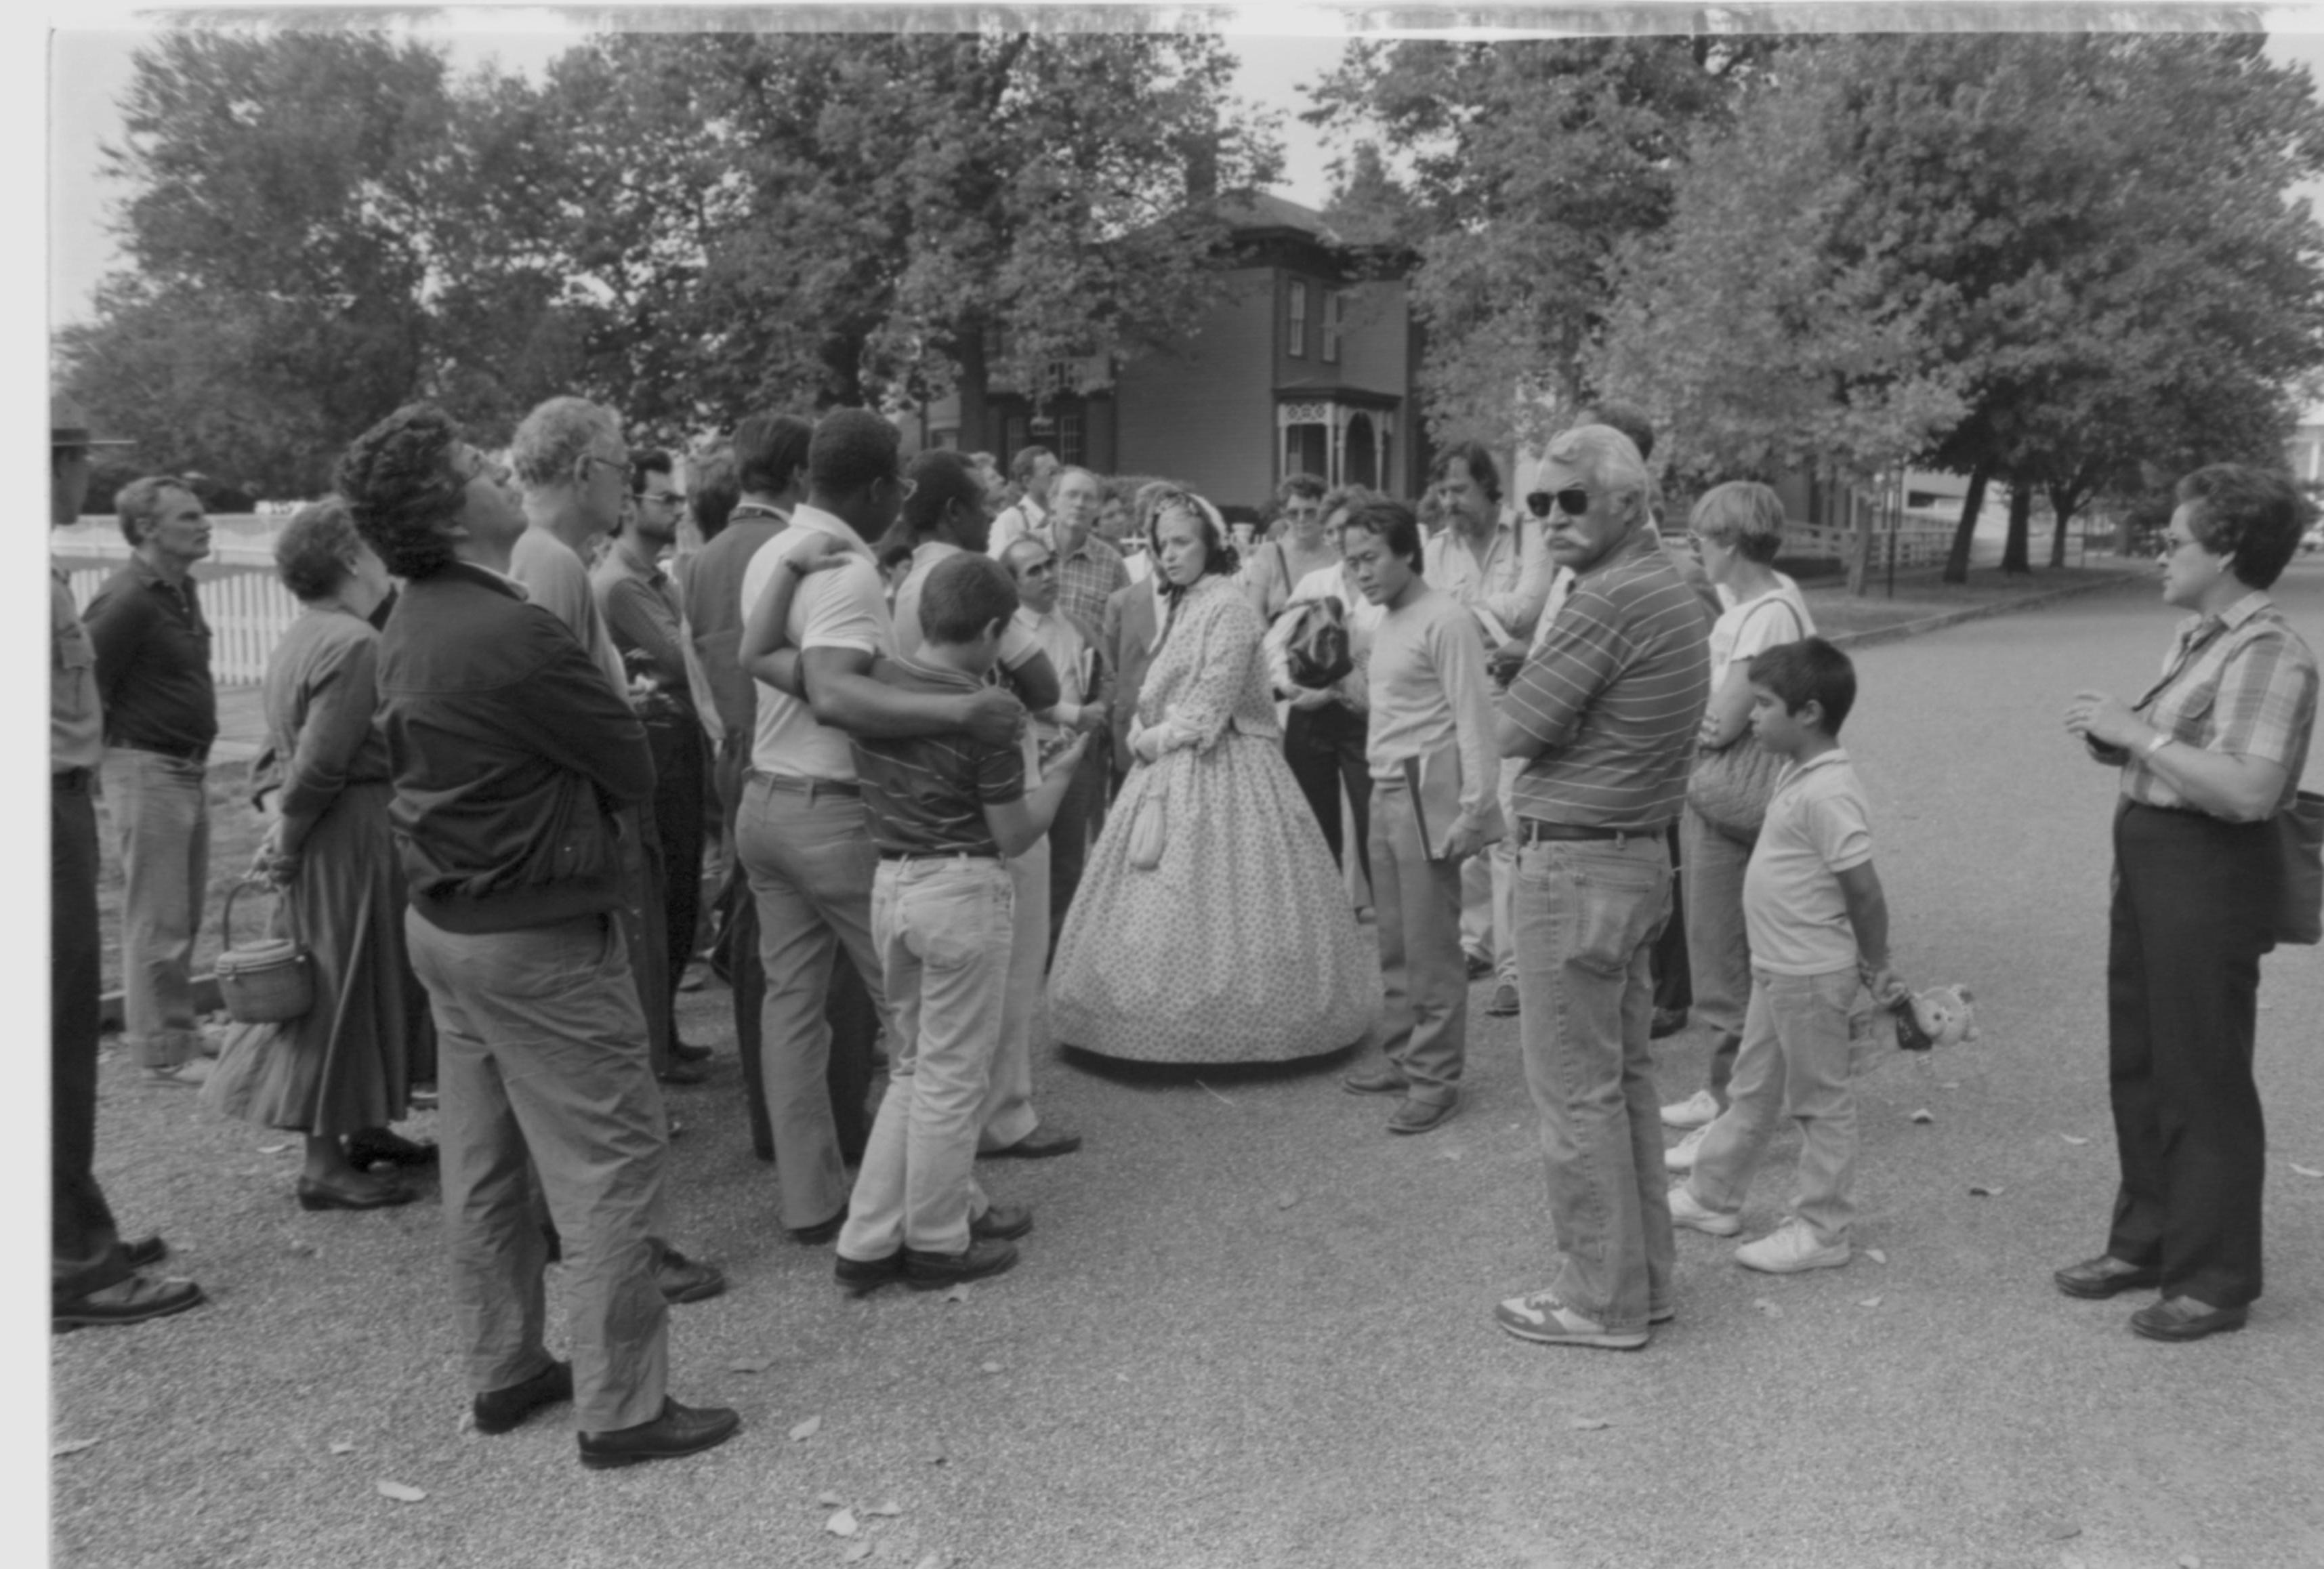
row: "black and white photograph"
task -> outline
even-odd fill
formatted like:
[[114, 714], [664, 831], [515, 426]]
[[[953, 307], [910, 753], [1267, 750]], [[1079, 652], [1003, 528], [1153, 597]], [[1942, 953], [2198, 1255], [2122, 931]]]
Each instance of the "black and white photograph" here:
[[2324, 1544], [2324, 762], [2312, 751], [2324, 635], [2324, 8], [2049, 1], [1363, 5], [881, 5], [60, 9], [13, 29], [21, 189], [41, 192], [44, 245], [19, 248], [20, 420], [50, 416], [48, 932], [23, 921], [10, 973], [47, 1001], [51, 1314], [15, 1316], [19, 1551], [64, 1569], [2318, 1569]]

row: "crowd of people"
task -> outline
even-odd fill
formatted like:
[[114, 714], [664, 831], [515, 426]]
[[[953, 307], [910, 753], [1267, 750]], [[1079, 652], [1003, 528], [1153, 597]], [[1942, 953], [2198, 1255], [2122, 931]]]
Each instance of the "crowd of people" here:
[[[1083, 1140], [1037, 1104], [1035, 1030], [1095, 1057], [1163, 1065], [1346, 1058], [1342, 1089], [1393, 1099], [1387, 1132], [1425, 1136], [1460, 1112], [1471, 983], [1519, 1025], [1558, 1248], [1551, 1279], [1496, 1306], [1499, 1327], [1533, 1343], [1634, 1350], [1674, 1314], [1674, 1227], [1735, 1237], [1755, 1165], [1787, 1121], [1803, 1136], [1790, 1214], [1734, 1255], [1748, 1269], [1792, 1273], [1849, 1261], [1858, 1147], [1849, 1044], [1868, 1008], [1904, 1004], [1862, 789], [1840, 743], [1857, 679], [1776, 561], [1786, 519], [1766, 485], [1720, 485], [1665, 532], [1643, 415], [1608, 402], [1551, 439], [1520, 503], [1481, 445], [1437, 452], [1424, 505], [1291, 475], [1268, 521], [1241, 523], [1178, 483], [1101, 476], [1042, 451], [903, 454], [895, 425], [867, 411], [751, 415], [711, 450], [633, 450], [613, 410], [569, 396], [536, 408], [495, 454], [430, 404], [400, 409], [346, 450], [336, 490], [281, 531], [276, 560], [302, 612], [272, 658], [253, 796], [270, 821], [252, 872], [279, 890], [278, 929], [308, 951], [315, 1002], [301, 1018], [202, 1029], [189, 973], [207, 874], [206, 762], [218, 724], [193, 567], [208, 547], [199, 501], [168, 475], [125, 486], [116, 504], [134, 557], [79, 616], [59, 578], [52, 626], [56, 1112], [55, 1324], [125, 1324], [195, 1306], [199, 1288], [155, 1274], [165, 1243], [123, 1241], [92, 1176], [97, 971], [94, 785], [100, 781], [124, 874], [124, 1038], [136, 1073], [307, 1140], [299, 1203], [355, 1211], [412, 1202], [414, 1169], [439, 1168], [454, 1308], [477, 1427], [495, 1434], [570, 1400], [583, 1463], [602, 1468], [700, 1453], [738, 1430], [736, 1414], [668, 1392], [667, 1309], [724, 1290], [724, 1275], [674, 1246], [664, 1086], [699, 1084], [709, 1046], [680, 1038], [674, 1002], [697, 960], [729, 988], [754, 1153], [773, 1165], [778, 1223], [802, 1246], [833, 1247], [842, 1288], [940, 1288], [1010, 1269], [1035, 1217], [987, 1194], [978, 1160], [1070, 1156]], [[2162, 682], [2135, 705], [2086, 693], [2068, 725], [2125, 778], [2108, 997], [2124, 1183], [2107, 1255], [2058, 1275], [2074, 1296], [2161, 1286], [2140, 1333], [2181, 1339], [2240, 1326], [2259, 1286], [2253, 1013], [2275, 817], [2294, 801], [2316, 704], [2316, 661], [2264, 597], [2297, 539], [2301, 504], [2281, 476], [2219, 466], [2184, 482], [2164, 596], [2196, 614]], [[1662, 1104], [1649, 1045], [1686, 1008], [1713, 1038], [1703, 1086]], [[92, 436], [61, 414], [52, 429], [54, 520], [78, 516]], [[569, 1358], [544, 1345], [546, 1263], [564, 1260]], [[390, 1131], [424, 1093], [440, 1108], [434, 1145]]]

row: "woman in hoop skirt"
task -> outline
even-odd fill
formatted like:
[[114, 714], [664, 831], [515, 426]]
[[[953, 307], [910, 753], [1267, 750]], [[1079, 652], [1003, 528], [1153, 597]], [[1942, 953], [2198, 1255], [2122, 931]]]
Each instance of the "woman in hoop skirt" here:
[[1170, 604], [1130, 734], [1136, 761], [1106, 819], [1062, 934], [1050, 985], [1051, 1022], [1059, 1041], [1106, 1057], [1157, 1063], [1209, 1064], [1289, 1060], [1328, 1053], [1360, 1040], [1377, 1021], [1382, 989], [1377, 952], [1356, 926], [1338, 869], [1280, 751], [1281, 738], [1261, 650], [1265, 624], [1234, 582], [1235, 558], [1218, 513], [1206, 503], [1180, 490], [1162, 496], [1151, 515], [1148, 541]]

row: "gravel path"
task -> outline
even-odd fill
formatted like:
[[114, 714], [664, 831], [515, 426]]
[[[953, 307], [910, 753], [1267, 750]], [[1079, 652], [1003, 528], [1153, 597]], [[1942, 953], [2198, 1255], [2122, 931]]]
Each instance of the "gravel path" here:
[[[99, 1172], [132, 1229], [162, 1228], [214, 1305], [147, 1327], [66, 1335], [51, 1351], [55, 1439], [98, 1442], [52, 1464], [56, 1562], [78, 1565], [824, 1565], [868, 1543], [870, 1564], [1157, 1569], [1172, 1566], [2137, 1565], [2324, 1564], [2324, 1182], [2290, 1168], [2324, 1169], [2324, 966], [2311, 949], [2270, 959], [2262, 992], [2261, 1079], [2270, 1114], [2269, 1290], [2246, 1333], [2178, 1348], [2132, 1337], [2129, 1308], [2061, 1298], [2047, 1274], [2100, 1244], [2113, 1180], [2100, 1007], [2109, 775], [2084, 762], [2058, 725], [2066, 697], [2086, 684], [2135, 695], [2167, 639], [2171, 612], [2124, 592], [1863, 651], [1861, 705], [1846, 734], [1867, 783], [1906, 976], [1974, 986], [1985, 1035], [1928, 1063], [1895, 1057], [1863, 1081], [1862, 1241], [1887, 1257], [1794, 1279], [1748, 1276], [1717, 1241], [1682, 1232], [1679, 1319], [1635, 1356], [1522, 1345], [1493, 1329], [1492, 1302], [1545, 1280], [1549, 1238], [1514, 1024], [1473, 1011], [1469, 1103], [1442, 1132], [1391, 1140], [1381, 1103], [1339, 1094], [1328, 1071], [1164, 1078], [1044, 1057], [1041, 1103], [1090, 1137], [1074, 1158], [982, 1168], [997, 1198], [1037, 1206], [1023, 1266], [955, 1303], [896, 1291], [851, 1302], [830, 1283], [830, 1252], [794, 1246], [775, 1227], [771, 1171], [749, 1158], [723, 991], [688, 998], [687, 1033], [719, 1044], [711, 1085], [674, 1094], [679, 1245], [725, 1263], [733, 1289], [674, 1315], [674, 1390], [742, 1408], [744, 1435], [711, 1456], [628, 1472], [584, 1473], [557, 1419], [493, 1440], [466, 1435], [433, 1210], [308, 1215], [291, 1204], [289, 1139], [199, 1117], [182, 1092], [142, 1089], [108, 1061]], [[2324, 646], [2324, 568], [2301, 564], [2282, 593], [2312, 641]], [[1667, 1094], [1699, 1083], [1706, 1041], [1693, 1031], [1665, 1044]], [[1774, 1223], [1786, 1194], [1787, 1139], [1754, 1191], [1752, 1230]], [[853, 1507], [859, 1535], [829, 1535], [827, 1494]], [[379, 1496], [383, 1478], [426, 1491], [417, 1504]]]

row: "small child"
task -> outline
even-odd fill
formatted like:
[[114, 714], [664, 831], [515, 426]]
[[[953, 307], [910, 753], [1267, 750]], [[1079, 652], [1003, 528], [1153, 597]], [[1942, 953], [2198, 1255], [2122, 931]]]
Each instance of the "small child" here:
[[1857, 1129], [1850, 1071], [1849, 1010], [1861, 983], [1885, 1003], [1906, 991], [1889, 964], [1886, 906], [1874, 865], [1865, 795], [1837, 736], [1855, 698], [1856, 675], [1846, 653], [1813, 637], [1766, 649], [1749, 663], [1753, 730], [1761, 746], [1786, 760], [1745, 875], [1744, 905], [1753, 969], [1752, 987], [1727, 1110], [1707, 1129], [1690, 1177], [1672, 1186], [1668, 1201], [1674, 1223], [1720, 1237], [1738, 1233], [1740, 1209], [1755, 1168], [1786, 1111], [1803, 1133], [1794, 1216], [1776, 1231], [1736, 1250], [1738, 1263], [1775, 1274], [1843, 1266], [1849, 1261]]
[[[1002, 857], [1021, 855], [1047, 832], [1088, 738], [1077, 735], [1028, 794], [1023, 750], [951, 734], [853, 741], [859, 782], [880, 861], [872, 888], [872, 921], [895, 1032], [890, 1083], [875, 1118], [838, 1244], [836, 1279], [859, 1296], [897, 1279], [921, 1290], [1004, 1272], [1018, 1260], [1013, 1240], [1031, 1229], [1029, 1209], [991, 1205], [973, 1177], [981, 1108], [1001, 1033], [1011, 955], [1012, 878]], [[918, 607], [924, 640], [914, 656], [880, 666], [881, 678], [910, 692], [974, 692], [992, 666], [1020, 601], [1005, 568], [983, 554], [964, 553], [943, 561], [927, 576]]]

